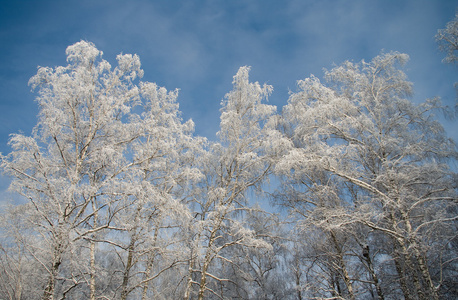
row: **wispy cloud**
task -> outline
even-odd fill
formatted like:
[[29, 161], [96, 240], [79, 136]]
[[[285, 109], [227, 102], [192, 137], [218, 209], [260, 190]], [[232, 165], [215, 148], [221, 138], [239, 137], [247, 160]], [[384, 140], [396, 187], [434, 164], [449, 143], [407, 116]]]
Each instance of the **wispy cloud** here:
[[179, 1], [82, 1], [47, 1], [19, 3], [13, 1], [4, 6], [0, 22], [0, 151], [7, 151], [6, 143], [9, 133], [21, 130], [28, 134], [35, 123], [36, 108], [26, 80], [36, 72], [36, 65], [53, 66], [65, 64], [65, 47], [84, 38], [93, 42], [111, 63], [119, 52], [139, 54], [145, 71], [145, 80], [153, 81], [170, 89], [181, 88], [179, 100], [184, 118], [193, 118], [197, 124], [198, 133], [213, 138], [218, 126], [220, 101], [231, 88], [232, 77], [241, 65], [252, 65], [251, 79], [272, 84], [275, 89], [270, 101], [280, 107], [286, 104], [288, 89], [295, 89], [296, 81], [312, 74], [322, 76], [322, 68], [331, 68], [333, 63], [338, 64], [345, 60], [369, 60], [383, 50], [396, 50], [407, 53], [412, 57], [407, 69], [410, 80], [414, 81], [419, 100], [439, 94], [452, 104], [455, 96], [452, 84], [457, 81], [456, 69], [439, 63], [442, 58], [434, 42], [434, 33], [454, 16], [454, 3], [445, 1], [366, 1], [294, 0], [286, 1], [266, 0], [262, 1], [222, 0]]

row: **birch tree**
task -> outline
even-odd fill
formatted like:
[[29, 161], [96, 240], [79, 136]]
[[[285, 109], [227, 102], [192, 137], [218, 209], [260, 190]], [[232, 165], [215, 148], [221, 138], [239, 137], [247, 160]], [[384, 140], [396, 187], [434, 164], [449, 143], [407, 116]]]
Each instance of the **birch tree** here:
[[[34, 207], [37, 217], [35, 226], [40, 229], [49, 246], [46, 250], [49, 258], [38, 258], [48, 275], [48, 281], [43, 293], [43, 299], [51, 299], [55, 297], [56, 282], [64, 257], [74, 240], [89, 238], [107, 226], [115, 210], [110, 209], [115, 201], [114, 186], [116, 174], [120, 171], [124, 162], [123, 154], [127, 141], [122, 119], [135, 104], [139, 90], [131, 82], [141, 74], [138, 56], [118, 56], [119, 66], [112, 72], [108, 62], [98, 60], [101, 53], [91, 43], [80, 42], [67, 48], [67, 59], [69, 63], [66, 67], [48, 68], [42, 66], [30, 81], [31, 87], [40, 89], [37, 99], [40, 110], [38, 123], [30, 137], [19, 134], [13, 135], [9, 142], [13, 150], [7, 157], [2, 157], [2, 167], [6, 173], [14, 177], [11, 188], [28, 199]], [[94, 243], [91, 242], [90, 251], [91, 269], [87, 275], [91, 293], [91, 298], [95, 298], [94, 275]], [[102, 208], [106, 213], [104, 224], [100, 222]], [[72, 282], [80, 282], [80, 278], [72, 278]]]
[[440, 50], [446, 52], [446, 56], [443, 61], [447, 63], [457, 63], [458, 39], [458, 14], [455, 14], [455, 18], [451, 21], [447, 23], [445, 28], [439, 30], [435, 37], [439, 45]]
[[[42, 299], [65, 298], [67, 294], [91, 299], [120, 290], [121, 298], [126, 298], [130, 291], [141, 286], [145, 292], [153, 276], [147, 267], [140, 282], [132, 283], [133, 255], [140, 240], [145, 247], [146, 265], [151, 266], [157, 231], [162, 227], [161, 221], [172, 215], [187, 216], [187, 209], [180, 203], [178, 187], [186, 188], [188, 178], [198, 176], [191, 167], [193, 122], [181, 123], [176, 102], [176, 92], [168, 92], [152, 83], [135, 81], [143, 75], [138, 55], [117, 55], [118, 64], [113, 70], [106, 60], [101, 59], [102, 52], [90, 43], [82, 41], [66, 48], [68, 66], [52, 68], [40, 67], [30, 83], [39, 93], [37, 100], [40, 110], [38, 122], [31, 137], [16, 133], [10, 140], [11, 154], [1, 157], [1, 166], [5, 173], [13, 177], [11, 189], [28, 199], [31, 208], [28, 220], [41, 243], [26, 246], [31, 256], [38, 261], [48, 278], [42, 293]], [[127, 252], [122, 278], [118, 287], [110, 291], [98, 287], [104, 280], [96, 277], [98, 272], [103, 271], [96, 255], [103, 242], [104, 248], [108, 245], [122, 246], [125, 232], [130, 240], [127, 247], [119, 247]], [[146, 235], [151, 242], [145, 246]]]
[[195, 295], [199, 299], [203, 299], [207, 294], [222, 297], [213, 287], [228, 279], [218, 277], [212, 270], [212, 264], [216, 260], [224, 260], [231, 264], [231, 259], [220, 256], [222, 250], [237, 244], [245, 244], [252, 247], [270, 247], [267, 243], [256, 238], [252, 231], [245, 227], [236, 219], [236, 214], [246, 208], [248, 203], [245, 196], [248, 189], [258, 186], [267, 178], [271, 171], [273, 160], [281, 147], [282, 138], [274, 125], [276, 107], [262, 103], [272, 91], [272, 87], [267, 85], [262, 86], [258, 83], [250, 83], [248, 77], [249, 67], [241, 67], [234, 77], [233, 84], [233, 90], [227, 94], [222, 104], [220, 129], [218, 135], [221, 142], [211, 144], [207, 153], [202, 159], [202, 172], [205, 176], [205, 181], [201, 186], [201, 193], [195, 204], [196, 210], [194, 226], [195, 241], [188, 280], [188, 286], [184, 299], [190, 298], [194, 285], [198, 288]]
[[[175, 249], [180, 242], [179, 237], [175, 232], [186, 225], [190, 218], [189, 210], [186, 204], [192, 184], [202, 178], [200, 171], [193, 167], [195, 156], [200, 150], [204, 139], [192, 137], [194, 126], [192, 120], [182, 124], [176, 100], [178, 95], [176, 91], [169, 92], [151, 83], [141, 84], [141, 97], [147, 100], [145, 110], [136, 129], [141, 132], [141, 137], [135, 140], [132, 145], [133, 161], [134, 165], [126, 178], [128, 185], [125, 189], [131, 191], [127, 202], [131, 203], [116, 220], [121, 230], [127, 237], [128, 244], [120, 242], [116, 247], [116, 251], [125, 252], [123, 276], [121, 286], [121, 299], [126, 299], [129, 294], [135, 290], [141, 291], [141, 299], [167, 297], [166, 291], [155, 290], [150, 295], [149, 288], [153, 280], [168, 269], [184, 261], [181, 252]], [[121, 242], [124, 238], [117, 237]], [[112, 239], [111, 244], [117, 244]]]
[[[405, 298], [438, 299], [443, 278], [434, 276], [430, 268], [433, 263], [427, 259], [438, 256], [434, 252], [456, 238], [452, 231], [457, 218], [452, 212], [456, 204], [455, 175], [448, 164], [457, 158], [455, 144], [447, 138], [441, 125], [435, 120], [432, 112], [441, 106], [436, 98], [417, 105], [407, 99], [412, 93], [412, 86], [400, 68], [408, 59], [407, 55], [394, 52], [377, 56], [370, 62], [351, 63], [347, 62], [327, 72], [326, 77], [331, 86], [325, 86], [314, 76], [298, 82], [299, 91], [292, 94], [284, 110], [285, 126], [295, 145], [277, 166], [278, 172], [300, 184], [306, 183], [306, 192], [312, 196], [295, 198], [297, 202], [308, 203], [306, 212], [316, 212], [320, 207], [322, 218], [319, 224], [328, 224], [327, 228], [342, 228], [356, 223], [364, 225], [389, 237], [395, 248], [391, 255], [397, 267], [399, 283]], [[325, 207], [321, 204], [309, 199], [324, 199]], [[346, 191], [336, 187], [335, 182], [341, 182]], [[323, 174], [317, 181], [310, 174]], [[358, 194], [350, 194], [355, 189]], [[407, 277], [413, 286], [406, 282]]]
[[[435, 37], [441, 51], [445, 52], [446, 56], [443, 60], [444, 63], [448, 63], [456, 65], [458, 58], [457, 54], [458, 48], [458, 12], [455, 13], [455, 18], [446, 24], [446, 27], [442, 29], [439, 29]], [[458, 82], [455, 82], [454, 85], [457, 95], [455, 105], [455, 116], [458, 111]]]

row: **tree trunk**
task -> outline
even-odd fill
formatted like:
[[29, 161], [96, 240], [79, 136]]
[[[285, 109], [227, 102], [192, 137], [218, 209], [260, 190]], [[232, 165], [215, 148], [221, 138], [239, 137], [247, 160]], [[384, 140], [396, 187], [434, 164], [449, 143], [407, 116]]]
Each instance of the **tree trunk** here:
[[54, 300], [55, 284], [56, 278], [59, 271], [59, 267], [62, 261], [62, 247], [63, 247], [61, 243], [57, 243], [54, 248], [53, 255], [53, 260], [51, 268], [49, 275], [47, 284], [42, 297], [43, 300]]
[[412, 299], [410, 290], [408, 287], [407, 280], [405, 272], [405, 267], [403, 263], [401, 262], [401, 258], [397, 256], [400, 254], [395, 254], [395, 258], [394, 256], [393, 258], [395, 265], [396, 270], [398, 274], [398, 277], [402, 293], [403, 293], [404, 297], [405, 300], [414, 300]]
[[130, 292], [128, 289], [128, 287], [130, 276], [130, 271], [133, 266], [133, 258], [136, 244], [138, 239], [138, 235], [137, 230], [139, 228], [138, 221], [142, 207], [141, 205], [138, 205], [135, 212], [133, 223], [133, 227], [131, 231], [130, 242], [128, 248], [128, 254], [123, 275], [123, 280], [121, 286], [121, 300], [125, 300]]
[[377, 293], [378, 299], [380, 300], [384, 300], [384, 296], [379, 282], [377, 274], [375, 272], [370, 254], [369, 246], [368, 246], [364, 249], [363, 256], [367, 264], [368, 269], [374, 283]]
[[435, 300], [439, 300], [439, 297], [432, 281], [428, 267], [425, 259], [418, 248], [418, 246], [415, 242], [413, 246], [413, 249], [416, 259], [417, 264], [423, 279], [423, 281], [426, 285], [427, 289], [427, 297], [430, 299]]
[[[128, 289], [128, 285], [130, 277], [130, 271], [133, 265], [133, 259], [135, 244], [137, 239], [137, 235], [135, 231], [134, 232], [132, 238], [131, 236], [131, 241], [128, 248], [128, 255], [126, 264], [123, 275], [123, 279], [121, 287], [121, 300], [125, 300], [127, 297], [130, 291]], [[136, 231], [136, 228], [132, 229]]]
[[[96, 288], [96, 267], [95, 256], [96, 244], [94, 240], [94, 239], [90, 241], [90, 298], [91, 300], [95, 300]], [[97, 226], [98, 218], [98, 214], [96, 202], [96, 198], [94, 196], [92, 200], [93, 218], [93, 228], [94, 230]], [[93, 234], [92, 237], [95, 238], [95, 234]]]
[[206, 254], [204, 263], [203, 267], [201, 271], [201, 279], [199, 289], [198, 300], [203, 300], [204, 298], [204, 294], [206, 290], [206, 278], [207, 272], [210, 262], [210, 249], [207, 249], [207, 253]]
[[[405, 212], [401, 211], [401, 214], [404, 220], [406, 225], [406, 229], [408, 233], [411, 237], [410, 244], [409, 248], [413, 249], [413, 253], [419, 270], [424, 283], [426, 285], [426, 289], [421, 288], [419, 291], [420, 298], [436, 300], [440, 300], [439, 299], [437, 292], [432, 281], [428, 267], [425, 259], [420, 250], [409, 219]], [[426, 295], [424, 294], [426, 290]]]
[[426, 300], [430, 299], [435, 300], [439, 300], [439, 298], [433, 283], [427, 266], [426, 261], [422, 255], [411, 225], [410, 220], [405, 212], [401, 210], [401, 215], [404, 220], [405, 224], [406, 230], [410, 237], [410, 241], [409, 249], [413, 249], [413, 256], [415, 257], [418, 268], [424, 283], [426, 287], [423, 286], [420, 281], [416, 272], [417, 268], [412, 268], [414, 277], [414, 282], [417, 284], [418, 294], [421, 300], [425, 299]]
[[218, 224], [213, 230], [210, 235], [207, 248], [203, 266], [201, 272], [201, 279], [199, 289], [198, 300], [203, 300], [204, 298], [204, 294], [206, 290], [206, 286], [207, 272], [210, 264], [213, 258], [212, 255], [211, 250], [212, 252], [213, 243], [215, 242], [216, 234], [217, 231], [220, 226], [222, 220], [218, 220], [217, 224]]
[[193, 238], [190, 238], [191, 244], [190, 248], [191, 253], [190, 254], [190, 258], [188, 270], [188, 275], [185, 292], [183, 299], [188, 300], [189, 299], [191, 295], [192, 285], [193, 281], [192, 278], [194, 271], [193, 272], [195, 265], [195, 260], [197, 256], [199, 245], [200, 238], [200, 234], [198, 233], [194, 239], [194, 243], [197, 245], [193, 245], [192, 242]]
[[395, 261], [399, 276], [399, 279], [401, 283], [401, 287], [405, 285], [406, 291], [403, 287], [403, 292], [406, 299], [414, 299], [414, 298], [407, 287], [406, 274], [405, 269], [410, 270], [412, 281], [414, 285], [415, 290], [414, 295], [416, 294], [420, 300], [429, 300], [424, 291], [421, 283], [417, 273], [417, 268], [412, 262], [411, 256], [409, 254], [406, 246], [404, 242], [405, 241], [397, 240], [397, 244], [401, 251], [399, 251], [403, 258], [403, 262], [399, 257], [395, 258]]
[[298, 300], [302, 300], [301, 287], [300, 288], [301, 282], [300, 284], [301, 273], [299, 263], [297, 255], [294, 260], [295, 264], [295, 276], [296, 282], [297, 294]]
[[188, 273], [188, 277], [185, 292], [183, 299], [186, 300], [188, 300], [190, 296], [192, 287], [192, 279], [194, 263], [193, 253], [191, 251], [191, 256], [189, 264]]
[[[149, 277], [151, 273], [152, 267], [154, 263], [154, 254], [150, 254], [151, 256], [148, 260], [144, 275], [144, 280], [147, 280]], [[142, 291], [142, 300], [146, 300], [147, 298], [147, 294], [149, 286], [149, 281], [145, 281], [143, 284]]]
[[222, 213], [222, 214], [217, 216], [217, 217], [209, 238], [205, 256], [204, 260], [204, 264], [201, 271], [201, 279], [199, 289], [198, 300], [203, 300], [204, 298], [204, 294], [207, 289], [206, 286], [207, 272], [211, 262], [213, 260], [214, 256], [212, 248], [216, 239], [217, 232], [221, 227], [222, 222], [226, 212]]
[[347, 270], [343, 256], [342, 249], [340, 246], [336, 236], [334, 232], [331, 230], [330, 232], [334, 246], [337, 252], [338, 265], [339, 265], [342, 277], [347, 288], [348, 293], [349, 295], [349, 299], [354, 300], [355, 300], [354, 292], [353, 289], [351, 281]]
[[[142, 291], [142, 300], [146, 300], [147, 298], [147, 293], [150, 281], [147, 281], [151, 274], [152, 268], [154, 264], [155, 254], [156, 250], [152, 250], [149, 255], [147, 265], [144, 276], [144, 281]], [[150, 247], [156, 247], [156, 243], [158, 235], [158, 228], [156, 228], [154, 232], [153, 243]]]
[[[392, 237], [394, 246], [395, 252], [394, 260], [400, 283], [402, 291], [406, 300], [412, 300], [417, 297], [413, 295], [418, 295], [421, 300], [425, 300], [420, 283], [416, 274], [415, 269], [411, 263], [411, 259], [408, 252], [405, 242], [405, 238], [398, 238]], [[395, 215], [396, 213], [392, 207], [390, 210], [390, 217], [391, 225], [394, 231], [398, 231], [399, 230]], [[412, 280], [414, 284], [415, 292], [413, 293], [411, 292], [407, 282], [407, 276], [406, 269], [411, 271], [412, 275]], [[407, 220], [401, 210], [402, 217], [404, 222]]]
[[90, 269], [91, 267], [90, 274], [90, 298], [91, 300], [95, 300], [95, 295], [96, 291], [95, 280], [96, 275], [95, 274], [95, 243], [96, 242], [92, 241], [90, 243]]

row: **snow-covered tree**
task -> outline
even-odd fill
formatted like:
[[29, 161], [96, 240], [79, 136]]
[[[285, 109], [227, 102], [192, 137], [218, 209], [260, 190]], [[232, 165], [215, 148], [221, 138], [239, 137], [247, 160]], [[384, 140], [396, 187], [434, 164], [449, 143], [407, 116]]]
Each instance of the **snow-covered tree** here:
[[[43, 299], [54, 299], [57, 280], [65, 255], [72, 246], [72, 241], [83, 239], [90, 239], [101, 230], [109, 226], [110, 220], [116, 212], [115, 205], [117, 199], [116, 176], [121, 172], [125, 162], [123, 155], [131, 134], [123, 124], [123, 118], [135, 104], [138, 98], [138, 88], [131, 83], [137, 76], [142, 74], [138, 57], [126, 55], [118, 57], [119, 66], [112, 71], [108, 61], [98, 61], [101, 54], [91, 43], [80, 42], [67, 48], [67, 59], [69, 63], [66, 67], [49, 68], [41, 67], [30, 81], [31, 87], [40, 89], [37, 101], [40, 109], [39, 120], [31, 137], [16, 133], [9, 141], [13, 151], [6, 157], [2, 157], [2, 167], [6, 173], [14, 177], [11, 188], [28, 199], [35, 209], [36, 217], [33, 221], [37, 229], [46, 241], [44, 251], [47, 257], [37, 257], [48, 274], [48, 282], [44, 290]], [[90, 241], [90, 270], [79, 272], [90, 285], [92, 299], [95, 291], [94, 282], [94, 242]], [[82, 282], [83, 278], [68, 278], [70, 284]]]
[[[122, 275], [118, 286], [110, 292], [119, 292], [124, 299], [133, 289], [141, 286], [145, 292], [153, 276], [152, 265], [158, 232], [164, 224], [161, 220], [186, 217], [190, 214], [180, 201], [180, 188], [187, 189], [189, 180], [200, 175], [192, 169], [192, 121], [182, 124], [176, 102], [176, 92], [168, 92], [152, 83], [143, 82], [136, 84], [135, 80], [143, 75], [138, 56], [129, 54], [117, 56], [118, 65], [113, 69], [106, 60], [101, 59], [102, 52], [89, 42], [81, 41], [67, 48], [67, 66], [52, 68], [41, 67], [29, 83], [40, 92], [37, 100], [40, 110], [39, 119], [31, 137], [15, 133], [9, 142], [13, 150], [9, 155], [1, 157], [1, 168], [14, 178], [10, 188], [29, 200], [27, 217], [41, 242], [26, 246], [29, 253], [38, 261], [48, 278], [43, 291], [43, 299], [53, 299], [59, 295], [63, 297], [72, 290], [81, 292], [78, 297], [94, 299], [107, 291], [96, 286], [105, 284], [102, 278], [97, 278], [97, 273], [102, 271], [97, 260], [98, 249], [114, 246], [122, 260], [123, 270], [113, 272]], [[132, 255], [144, 252], [142, 258], [147, 266], [141, 281], [135, 281], [131, 272], [135, 264]], [[128, 245], [124, 246], [127, 235]]]
[[255, 205], [244, 215], [243, 226], [253, 231], [255, 236], [272, 246], [270, 247], [248, 247], [243, 244], [237, 245], [226, 250], [223, 256], [230, 257], [234, 264], [222, 264], [219, 271], [227, 277], [231, 281], [225, 286], [228, 290], [226, 294], [228, 298], [259, 299], [291, 299], [295, 291], [293, 281], [290, 272], [288, 272], [287, 257], [287, 250], [288, 236], [286, 227], [281, 221], [278, 215], [272, 214], [264, 211], [257, 205]]
[[[456, 299], [457, 215], [456, 171], [452, 166], [458, 156], [454, 142], [448, 138], [432, 113], [442, 108], [437, 98], [418, 104], [411, 102], [412, 86], [401, 69], [409, 56], [395, 52], [382, 54], [367, 62], [346, 62], [326, 72], [326, 85], [314, 76], [298, 82], [298, 91], [291, 94], [281, 116], [276, 114], [276, 107], [265, 103], [273, 87], [249, 81], [249, 67], [241, 67], [233, 78], [233, 88], [222, 101], [219, 141], [213, 142], [193, 135], [193, 121], [182, 122], [177, 101], [178, 93], [141, 80], [143, 73], [138, 55], [117, 55], [117, 65], [112, 67], [92, 43], [81, 41], [67, 48], [67, 65], [53, 68], [40, 67], [29, 83], [38, 93], [39, 117], [31, 135], [15, 134], [10, 138], [11, 153], [0, 156], [0, 167], [12, 180], [11, 189], [25, 199], [21, 204], [12, 203], [0, 211], [0, 298], [17, 299], [228, 299], [296, 299], [319, 298], [346, 299]], [[263, 211], [253, 200], [267, 189], [273, 201], [287, 210], [288, 216]], [[437, 35], [439, 40], [450, 43], [451, 24]]]
[[211, 144], [206, 155], [202, 157], [201, 164], [202, 172], [205, 176], [205, 180], [200, 186], [200, 195], [195, 202], [194, 239], [195, 243], [192, 247], [192, 258], [190, 264], [190, 272], [185, 300], [191, 296], [195, 284], [198, 288], [196, 297], [201, 300], [208, 294], [218, 294], [217, 290], [211, 289], [227, 279], [218, 277], [211, 265], [217, 260], [222, 260], [231, 263], [230, 258], [221, 257], [222, 249], [238, 244], [244, 244], [250, 247], [271, 247], [265, 241], [256, 238], [253, 231], [243, 226], [237, 218], [237, 214], [243, 214], [243, 210], [247, 208], [246, 192], [251, 188], [258, 186], [265, 180], [270, 173], [275, 157], [281, 147], [282, 136], [275, 128], [275, 107], [261, 102], [272, 92], [272, 87], [267, 85], [262, 86], [258, 83], [250, 83], [248, 77], [249, 67], [241, 67], [234, 77], [233, 84], [233, 90], [227, 94], [222, 104], [220, 130], [218, 134], [221, 142]]
[[456, 63], [458, 60], [457, 52], [458, 50], [458, 12], [454, 19], [446, 24], [446, 28], [438, 30], [438, 32], [435, 36], [441, 50], [447, 53], [447, 54], [443, 61], [447, 63]]
[[[394, 52], [377, 56], [370, 62], [353, 63], [347, 62], [325, 73], [330, 86], [325, 86], [314, 76], [298, 82], [299, 91], [290, 96], [288, 104], [284, 109], [285, 131], [294, 142], [294, 146], [275, 169], [295, 187], [283, 203], [290, 205], [291, 201], [298, 203], [296, 211], [330, 233], [336, 230], [350, 230], [354, 224], [362, 224], [389, 237], [394, 246], [394, 252], [390, 254], [397, 267], [399, 282], [405, 298], [438, 299], [443, 278], [435, 276], [429, 269], [433, 263], [427, 259], [440, 256], [436, 252], [445, 247], [455, 236], [453, 229], [457, 217], [452, 213], [457, 198], [453, 173], [446, 161], [457, 159], [455, 144], [447, 138], [442, 127], [433, 117], [432, 111], [441, 106], [436, 98], [417, 105], [405, 98], [412, 94], [412, 88], [405, 75], [398, 67], [407, 61], [407, 55]], [[354, 280], [348, 277], [348, 284]]]
[[[177, 252], [176, 247], [180, 238], [175, 232], [186, 225], [191, 216], [186, 205], [192, 183], [201, 179], [202, 175], [193, 165], [195, 157], [203, 143], [202, 139], [191, 137], [194, 129], [192, 120], [182, 124], [179, 115], [178, 106], [176, 102], [177, 92], [168, 92], [163, 88], [158, 88], [154, 83], [143, 83], [141, 87], [141, 97], [147, 101], [140, 123], [133, 123], [141, 133], [141, 137], [135, 140], [132, 145], [133, 163], [125, 178], [127, 186], [123, 189], [131, 191], [127, 203], [125, 211], [116, 218], [117, 228], [128, 236], [127, 243], [120, 243], [117, 247], [117, 251], [126, 250], [121, 291], [121, 299], [126, 299], [127, 295], [136, 290], [141, 290], [141, 299], [149, 299], [148, 288], [152, 281], [168, 269], [183, 261], [182, 252]], [[156, 290], [153, 295], [157, 299], [164, 291]]]
[[[446, 28], [437, 30], [438, 32], [435, 37], [441, 51], [446, 52], [446, 56], [443, 60], [444, 63], [448, 63], [455, 64], [455, 67], [458, 60], [457, 52], [458, 50], [458, 11], [457, 11], [454, 19], [446, 24]], [[455, 106], [455, 113], [458, 113], [458, 81], [454, 84], [457, 94]]]

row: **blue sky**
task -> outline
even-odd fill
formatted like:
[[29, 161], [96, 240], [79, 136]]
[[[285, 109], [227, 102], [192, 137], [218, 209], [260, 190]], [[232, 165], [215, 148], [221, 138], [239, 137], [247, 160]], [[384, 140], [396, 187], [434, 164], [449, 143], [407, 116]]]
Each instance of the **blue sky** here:
[[[154, 82], [169, 89], [180, 88], [179, 104], [184, 119], [192, 118], [196, 124], [196, 133], [214, 139], [218, 129], [220, 101], [231, 88], [232, 77], [240, 66], [251, 65], [250, 80], [273, 85], [275, 90], [269, 101], [280, 109], [287, 103], [288, 91], [296, 89], [296, 81], [314, 74], [321, 78], [324, 69], [347, 60], [369, 60], [383, 51], [397, 51], [409, 54], [411, 59], [405, 70], [415, 89], [414, 101], [420, 102], [429, 97], [440, 96], [445, 104], [454, 106], [455, 100], [454, 82], [458, 81], [458, 67], [441, 63], [445, 55], [438, 50], [434, 37], [438, 29], [454, 18], [458, 1], [436, 0], [232, 0], [189, 0], [185, 1], [163, 0], [132, 0], [128, 1], [108, 0], [51, 1], [43, 0], [0, 0], [0, 152], [7, 154], [10, 150], [6, 144], [10, 133], [22, 132], [29, 135], [36, 122], [37, 107], [28, 84], [29, 78], [35, 74], [38, 66], [66, 65], [65, 48], [83, 39], [94, 43], [104, 54], [103, 58], [114, 64], [118, 53], [135, 53], [139, 55], [145, 72], [144, 80]], [[450, 136], [457, 139], [456, 120], [445, 124]], [[4, 177], [0, 182], [0, 191], [7, 187]]]

